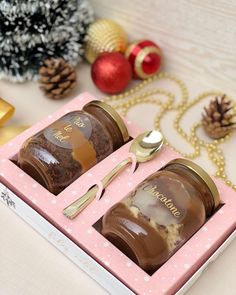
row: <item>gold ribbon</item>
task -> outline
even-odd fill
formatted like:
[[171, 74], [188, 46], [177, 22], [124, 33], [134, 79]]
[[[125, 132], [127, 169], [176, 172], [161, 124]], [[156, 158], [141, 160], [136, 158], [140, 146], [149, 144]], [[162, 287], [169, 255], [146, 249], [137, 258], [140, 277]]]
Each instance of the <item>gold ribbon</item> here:
[[3, 126], [13, 115], [15, 111], [15, 107], [1, 98], [0, 99], [0, 145], [2, 145], [4, 144], [29, 127], [27, 126], [19, 126], [15, 125]]

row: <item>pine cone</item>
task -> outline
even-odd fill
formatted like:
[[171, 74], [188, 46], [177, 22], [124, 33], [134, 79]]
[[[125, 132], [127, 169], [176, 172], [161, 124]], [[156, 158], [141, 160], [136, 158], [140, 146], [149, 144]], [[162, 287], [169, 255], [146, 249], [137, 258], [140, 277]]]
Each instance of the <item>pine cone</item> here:
[[55, 100], [64, 98], [76, 85], [76, 72], [73, 66], [72, 66], [63, 59], [59, 58], [60, 59], [49, 59], [45, 60], [43, 66], [39, 69], [40, 78], [39, 82], [40, 84], [40, 88], [44, 91], [46, 96], [50, 98]]
[[209, 136], [214, 139], [218, 139], [224, 137], [231, 132], [234, 127], [236, 122], [233, 122], [235, 115], [232, 111], [233, 107], [230, 100], [227, 100], [226, 96], [224, 94], [223, 96], [219, 98], [217, 97], [211, 101], [208, 107], [209, 108], [204, 107], [205, 112], [202, 116], [202, 121], [204, 129]]

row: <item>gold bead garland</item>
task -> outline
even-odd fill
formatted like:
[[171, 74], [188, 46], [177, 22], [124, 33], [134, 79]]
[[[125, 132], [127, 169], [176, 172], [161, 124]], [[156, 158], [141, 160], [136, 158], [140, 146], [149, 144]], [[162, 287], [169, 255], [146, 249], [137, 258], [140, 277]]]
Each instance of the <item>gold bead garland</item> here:
[[[229, 139], [231, 135], [228, 135], [223, 138], [209, 142], [200, 139], [197, 135], [197, 130], [202, 127], [202, 123], [195, 123], [192, 127], [189, 134], [186, 133], [180, 125], [180, 123], [184, 115], [195, 105], [207, 98], [223, 95], [223, 93], [216, 91], [204, 92], [189, 102], [189, 97], [188, 90], [184, 82], [173, 75], [162, 72], [140, 83], [133, 88], [127, 91], [122, 94], [110, 96], [103, 99], [106, 102], [111, 103], [113, 107], [120, 110], [123, 116], [126, 116], [128, 112], [132, 107], [141, 103], [148, 103], [160, 106], [160, 110], [155, 117], [154, 122], [154, 128], [163, 132], [161, 129], [161, 121], [168, 111], [176, 111], [177, 113], [173, 124], [174, 128], [182, 138], [192, 146], [193, 152], [188, 154], [178, 150], [165, 139], [165, 143], [171, 147], [174, 150], [179, 153], [184, 157], [194, 159], [200, 155], [202, 149], [206, 149], [209, 158], [216, 167], [216, 171], [215, 176], [224, 180], [226, 184], [236, 190], [236, 185], [231, 182], [227, 177], [225, 170], [226, 163], [225, 162], [225, 157], [223, 152], [219, 145]], [[179, 103], [175, 103], [176, 99], [176, 95], [164, 89], [159, 88], [149, 89], [145, 92], [141, 92], [144, 88], [161, 79], [165, 79], [175, 83], [179, 88], [181, 92], [181, 98]], [[163, 101], [154, 97], [157, 95], [161, 95], [167, 98], [167, 101], [163, 102]], [[227, 99], [232, 99], [228, 95]], [[234, 104], [234, 112], [235, 110], [235, 102]]]

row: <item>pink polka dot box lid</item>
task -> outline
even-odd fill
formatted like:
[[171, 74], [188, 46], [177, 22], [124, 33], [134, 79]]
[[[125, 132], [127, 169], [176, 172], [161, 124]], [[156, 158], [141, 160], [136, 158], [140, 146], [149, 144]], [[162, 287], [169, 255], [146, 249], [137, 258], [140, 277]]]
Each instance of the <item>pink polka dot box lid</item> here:
[[[87, 93], [84, 93], [70, 102], [53, 114], [38, 123], [11, 141], [0, 149], [0, 180], [35, 210], [49, 221], [100, 264], [134, 292], [138, 294], [173, 294], [196, 272], [236, 228], [236, 196], [234, 191], [216, 179], [215, 181], [220, 193], [223, 205], [190, 240], [189, 240], [160, 268], [154, 274], [150, 276], [101, 235], [93, 226], [111, 206], [120, 200], [139, 183], [152, 173], [156, 171], [169, 161], [180, 156], [167, 147], [164, 147], [156, 158], [140, 165], [134, 176], [128, 168], [108, 186], [102, 199], [93, 201], [76, 219], [70, 220], [63, 215], [63, 209], [88, 190], [92, 185], [98, 181], [119, 162], [127, 156], [131, 142], [126, 144], [85, 173], [64, 190], [56, 196], [52, 194], [14, 164], [11, 160], [17, 153], [22, 144], [25, 140], [65, 114], [74, 110], [82, 109], [83, 105], [96, 98]], [[129, 121], [125, 120], [131, 137], [135, 137], [140, 133], [140, 129]]]

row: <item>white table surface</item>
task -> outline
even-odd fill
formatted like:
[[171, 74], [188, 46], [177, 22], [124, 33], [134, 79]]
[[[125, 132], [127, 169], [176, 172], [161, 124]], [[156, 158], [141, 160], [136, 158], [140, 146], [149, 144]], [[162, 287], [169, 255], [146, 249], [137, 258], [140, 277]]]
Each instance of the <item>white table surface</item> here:
[[[190, 91], [191, 98], [204, 91], [215, 89], [224, 91], [230, 95], [236, 97], [236, 86], [235, 82], [236, 72], [236, 21], [235, 14], [236, 8], [235, 1], [197, 1], [193, 0], [187, 1], [156, 1], [152, 0], [146, 1], [137, 0], [128, 2], [124, 0], [117, 1], [99, 0], [91, 0], [96, 8], [96, 13], [101, 16], [109, 16], [126, 26], [135, 38], [148, 37], [155, 41], [155, 35], [164, 49], [166, 62], [165, 70], [176, 74], [186, 82]], [[107, 294], [107, 292], [66, 258], [22, 220], [2, 204], [0, 204], [0, 295], [40, 295]], [[104, 96], [91, 83], [89, 66], [79, 65], [78, 69], [79, 83], [77, 88], [68, 99], [61, 101], [52, 101], [44, 97], [38, 88], [37, 83], [13, 84], [6, 81], [0, 81], [0, 95], [16, 106], [16, 112], [9, 124], [32, 124], [46, 116], [68, 101], [74, 96], [84, 91], [88, 91], [100, 97]], [[203, 275], [187, 293], [193, 295], [203, 295], [207, 294], [222, 295], [236, 295], [235, 273], [236, 269], [236, 241], [234, 241], [216, 261], [210, 265]], [[145, 128], [151, 128], [155, 110], [152, 106], [144, 105], [133, 108], [128, 117]], [[236, 138], [235, 133], [231, 140], [222, 146], [226, 155], [227, 167], [227, 172], [231, 180], [236, 184], [236, 175], [235, 154]], [[182, 139], [175, 135], [172, 130], [171, 116], [166, 118], [164, 128], [171, 138], [174, 144], [184, 151], [191, 150]], [[184, 125], [187, 131], [193, 120], [199, 121], [202, 105], [198, 105], [184, 120]], [[214, 167], [208, 162], [205, 154], [197, 161], [210, 172], [214, 173]], [[150, 17], [147, 17], [147, 11], [151, 12]], [[168, 87], [168, 83], [164, 85]]]

